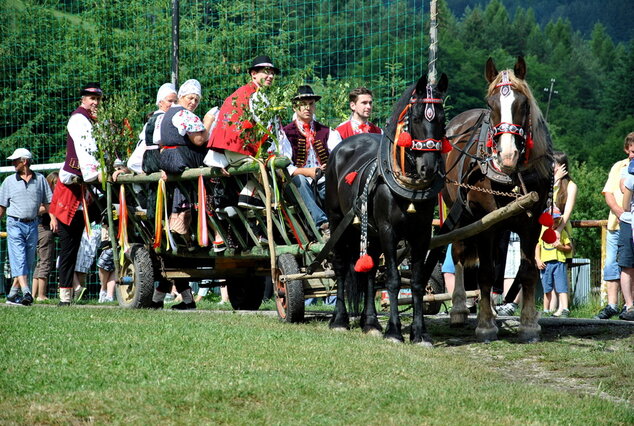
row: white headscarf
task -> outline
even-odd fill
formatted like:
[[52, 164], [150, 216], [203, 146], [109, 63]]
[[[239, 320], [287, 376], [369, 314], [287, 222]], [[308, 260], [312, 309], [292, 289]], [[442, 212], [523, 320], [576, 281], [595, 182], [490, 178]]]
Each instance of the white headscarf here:
[[202, 98], [201, 84], [195, 79], [191, 79], [184, 82], [180, 87], [178, 93], [178, 98], [191, 94], [195, 94]]
[[156, 105], [159, 106], [159, 103], [165, 99], [168, 95], [172, 93], [177, 94], [174, 84], [170, 83], [164, 83], [159, 89], [157, 93], [156, 100]]

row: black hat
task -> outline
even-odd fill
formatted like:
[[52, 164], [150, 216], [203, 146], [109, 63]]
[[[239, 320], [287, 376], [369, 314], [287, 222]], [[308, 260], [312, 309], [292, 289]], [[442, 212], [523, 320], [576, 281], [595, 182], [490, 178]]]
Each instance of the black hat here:
[[259, 56], [254, 59], [251, 66], [248, 71], [250, 74], [250, 72], [259, 68], [271, 68], [276, 74], [280, 74], [280, 69], [274, 66], [272, 61], [269, 56], [262, 55], [264, 56]]
[[89, 96], [94, 95], [99, 96], [103, 96], [103, 92], [100, 87], [100, 84], [95, 82], [90, 82], [92, 83], [88, 83], [84, 86], [82, 88], [80, 92], [80, 96]]
[[301, 85], [303, 86], [299, 86], [297, 94], [292, 98], [292, 101], [297, 101], [309, 99], [313, 99], [317, 101], [321, 99], [321, 96], [315, 94], [311, 86], [307, 85]]

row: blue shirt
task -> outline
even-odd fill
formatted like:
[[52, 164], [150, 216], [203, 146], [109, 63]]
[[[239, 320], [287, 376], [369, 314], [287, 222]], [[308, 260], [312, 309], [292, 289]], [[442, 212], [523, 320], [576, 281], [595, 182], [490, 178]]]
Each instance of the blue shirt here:
[[30, 180], [27, 182], [16, 173], [7, 177], [0, 187], [0, 206], [6, 207], [6, 214], [20, 219], [33, 219], [37, 218], [40, 204], [50, 204], [52, 197], [52, 192], [46, 179], [41, 173], [32, 172], [33, 174]]

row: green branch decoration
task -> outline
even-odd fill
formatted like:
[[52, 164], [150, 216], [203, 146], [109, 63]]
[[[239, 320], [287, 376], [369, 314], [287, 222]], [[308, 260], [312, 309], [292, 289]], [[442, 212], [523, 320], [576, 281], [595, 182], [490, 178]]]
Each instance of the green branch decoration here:
[[[133, 130], [131, 120], [138, 115], [137, 99], [134, 95], [127, 94], [123, 95], [113, 95], [99, 108], [97, 122], [93, 127], [93, 135], [96, 142], [97, 150], [94, 154], [100, 162], [100, 171], [107, 176], [111, 176], [115, 169], [116, 163], [127, 160], [137, 142], [138, 133]], [[103, 179], [104, 190], [107, 179]]]

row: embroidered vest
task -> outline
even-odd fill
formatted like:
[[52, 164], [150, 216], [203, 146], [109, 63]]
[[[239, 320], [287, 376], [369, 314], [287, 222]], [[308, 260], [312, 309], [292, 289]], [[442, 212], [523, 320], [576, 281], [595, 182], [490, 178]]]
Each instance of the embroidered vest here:
[[[165, 114], [162, 110], [152, 115], [147, 122], [145, 130], [145, 142], [146, 146], [150, 146], [154, 145], [153, 138], [155, 125], [157, 120], [159, 116]], [[161, 130], [159, 128], [159, 133]]]
[[188, 145], [193, 146], [186, 133], [184, 136], [179, 133], [177, 128], [172, 124], [172, 118], [179, 112], [185, 109], [184, 107], [179, 105], [175, 107], [171, 107], [165, 114], [162, 122], [161, 123], [160, 132], [161, 140], [160, 142], [161, 146], [186, 146]]
[[[65, 161], [62, 169], [68, 172], [78, 176], [82, 177], [82, 175], [78, 158], [75, 147], [75, 142], [68, 133], [66, 144], [67, 144], [67, 149]], [[84, 116], [88, 119], [91, 124], [95, 124], [95, 121], [90, 114], [86, 109], [80, 106], [71, 114], [71, 118], [75, 114], [80, 114]]]
[[[300, 133], [295, 120], [283, 128], [292, 146], [292, 158], [293, 164], [297, 167], [304, 167], [306, 164], [308, 153], [305, 136]], [[330, 133], [330, 128], [315, 121], [314, 126], [315, 136], [313, 144], [314, 149], [320, 164], [326, 164], [328, 160], [329, 152], [327, 145], [328, 138]]]

